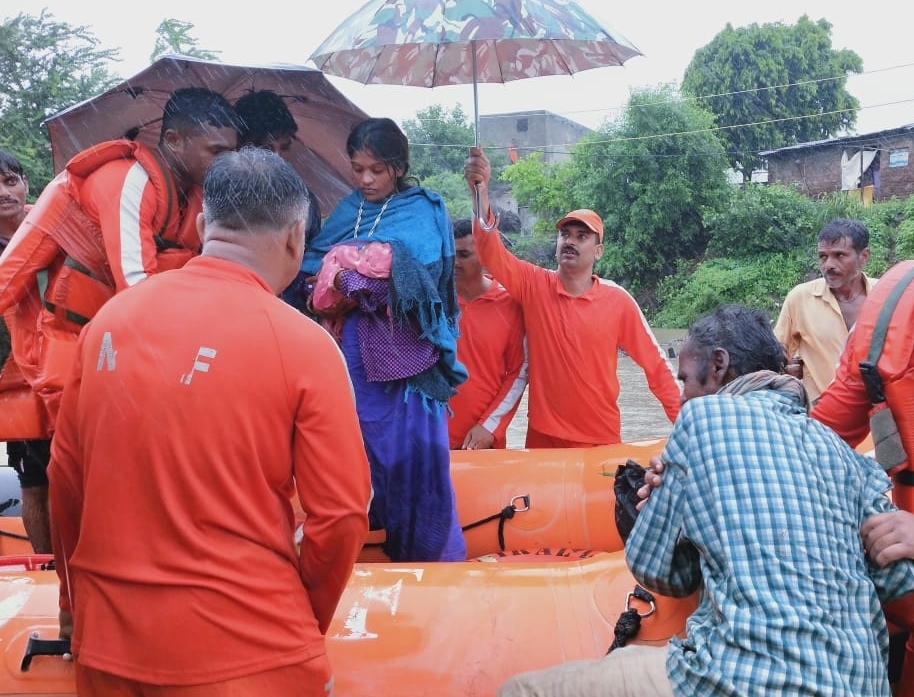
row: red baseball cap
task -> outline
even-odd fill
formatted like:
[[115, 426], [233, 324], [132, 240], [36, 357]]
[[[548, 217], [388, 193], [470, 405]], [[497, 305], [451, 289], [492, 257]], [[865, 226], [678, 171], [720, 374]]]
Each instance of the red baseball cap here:
[[568, 223], [573, 221], [581, 223], [591, 231], [597, 235], [599, 243], [602, 244], [604, 235], [603, 223], [600, 217], [593, 211], [589, 209], [579, 209], [570, 212], [557, 222], [555, 226], [558, 231]]

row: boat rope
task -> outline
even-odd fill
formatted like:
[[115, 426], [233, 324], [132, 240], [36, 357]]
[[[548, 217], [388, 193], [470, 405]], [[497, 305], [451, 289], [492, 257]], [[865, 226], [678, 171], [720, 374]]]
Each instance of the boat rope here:
[[[464, 532], [496, 520], [499, 520], [498, 531], [498, 539], [500, 551], [504, 552], [506, 548], [504, 537], [504, 527], [505, 521], [514, 517], [515, 513], [527, 511], [530, 507], [530, 494], [522, 494], [512, 498], [510, 503], [499, 512], [485, 518], [463, 526], [461, 529]], [[386, 543], [382, 542], [365, 542], [364, 547], [381, 547]], [[514, 503], [520, 500], [524, 502], [521, 508]]]
[[12, 532], [0, 529], [0, 537], [7, 537], [19, 540], [23, 540], [28, 541], [29, 539], [27, 535]]
[[[633, 591], [627, 594], [625, 610], [620, 615], [614, 629], [614, 640], [606, 652], [606, 656], [615, 649], [623, 646], [636, 635], [640, 629], [642, 619], [651, 616], [657, 610], [653, 595], [639, 585], [636, 585]], [[641, 613], [635, 608], [631, 607], [631, 601], [633, 597], [649, 604], [650, 608], [646, 613]]]
[[[504, 538], [504, 525], [506, 520], [512, 519], [517, 512], [523, 512], [529, 510], [530, 506], [530, 494], [525, 494], [516, 496], [512, 498], [510, 503], [499, 512], [480, 520], [463, 526], [461, 530], [465, 532], [495, 520], [499, 521], [497, 534], [500, 551], [504, 552], [506, 548]], [[519, 500], [523, 500], [523, 507], [517, 507], [514, 502]]]

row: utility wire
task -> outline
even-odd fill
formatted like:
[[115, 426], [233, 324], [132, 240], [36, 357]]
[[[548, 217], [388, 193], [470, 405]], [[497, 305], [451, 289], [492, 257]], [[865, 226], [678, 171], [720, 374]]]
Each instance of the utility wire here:
[[[756, 126], [815, 118], [830, 115], [839, 114], [847, 110], [841, 109], [837, 110], [794, 116], [766, 119], [752, 122], [673, 132], [668, 132], [639, 136], [608, 138], [589, 141], [586, 145], [601, 145], [628, 142], [634, 142], [723, 131]], [[557, 143], [555, 144], [525, 144], [521, 149], [528, 151], [545, 151], [561, 154], [570, 154], [572, 148], [577, 143]], [[914, 103], [914, 97], [884, 103], [859, 107], [857, 111]], [[455, 144], [411, 143], [409, 147], [414, 148], [432, 147], [444, 149], [451, 148], [466, 148], [467, 144]]]
[[[914, 62], [894, 66], [840, 76], [827, 77], [782, 84], [694, 97], [681, 97], [678, 101], [698, 101], [745, 94], [756, 94], [766, 91], [844, 79], [848, 77], [873, 75], [896, 70], [914, 67]], [[750, 123], [732, 125], [679, 133], [657, 134], [642, 138], [661, 138], [673, 135], [682, 135], [710, 131], [732, 129], [743, 127], [820, 117], [824, 115], [840, 113], [843, 109], [830, 112], [819, 112], [812, 114], [766, 120]], [[867, 109], [910, 103], [914, 98], [910, 98], [874, 105], [858, 107], [858, 112]], [[543, 149], [568, 148], [574, 144], [568, 143], [552, 145], [525, 145], [524, 149], [539, 150]], [[465, 145], [417, 143], [413, 147], [466, 147]], [[649, 105], [635, 105], [635, 108], [647, 108], [677, 103], [677, 100], [668, 100]], [[550, 112], [565, 117], [572, 114], [593, 113], [597, 110], [586, 110], [588, 111]], [[414, 119], [423, 123], [447, 122], [444, 118], [424, 119], [418, 118]], [[495, 115], [486, 115], [486, 119], [509, 118], [516, 118], [516, 114]], [[600, 143], [642, 139], [640, 138], [626, 139], [622, 138], [596, 142]], [[622, 113], [631, 107], [622, 107], [610, 111], [618, 113]]]

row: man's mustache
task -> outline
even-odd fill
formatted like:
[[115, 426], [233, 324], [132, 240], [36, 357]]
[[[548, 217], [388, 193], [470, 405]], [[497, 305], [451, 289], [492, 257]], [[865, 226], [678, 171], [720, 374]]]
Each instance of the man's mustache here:
[[572, 246], [567, 246], [567, 245], [562, 247], [561, 252], [562, 253], [563, 253], [569, 252], [579, 256], [579, 252]]

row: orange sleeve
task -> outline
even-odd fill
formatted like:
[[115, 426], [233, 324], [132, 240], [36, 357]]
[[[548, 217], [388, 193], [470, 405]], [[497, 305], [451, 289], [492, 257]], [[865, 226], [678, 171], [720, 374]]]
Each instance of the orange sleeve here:
[[519, 307], [509, 297], [501, 298], [498, 303], [503, 312], [510, 313], [508, 337], [505, 341], [503, 358], [505, 370], [499, 390], [481, 416], [478, 423], [492, 432], [497, 443], [505, 440], [507, 429], [519, 406], [527, 381], [527, 360], [523, 317]]
[[532, 274], [535, 267], [528, 262], [518, 259], [506, 249], [502, 241], [500, 232], [496, 229], [486, 232], [479, 225], [478, 219], [474, 215], [473, 232], [478, 256], [482, 265], [489, 273], [497, 281], [522, 305], [527, 295], [528, 279]]
[[81, 352], [82, 340], [80, 340], [73, 368], [64, 387], [54, 436], [51, 445], [51, 456], [47, 471], [51, 538], [60, 589], [59, 607], [63, 610], [72, 611], [72, 598], [69, 583], [69, 562], [79, 537], [81, 514], [83, 506], [83, 475], [76, 437], [79, 431], [76, 425], [79, 408], [79, 398], [82, 364]]
[[643, 314], [634, 299], [629, 296], [631, 307], [623, 314], [627, 329], [620, 334], [620, 345], [644, 371], [649, 388], [661, 403], [667, 416], [671, 422], [675, 422], [681, 407], [681, 389], [670, 364], [664, 355]]
[[143, 167], [136, 161], [113, 162], [101, 167], [86, 178], [81, 189], [81, 202], [84, 210], [95, 215], [99, 223], [106, 254], [115, 282], [116, 290], [120, 291], [143, 280], [156, 271], [156, 248], [154, 237], [153, 221], [159, 201], [154, 187]]
[[349, 376], [341, 353], [329, 335], [321, 333], [306, 349], [307, 360], [321, 369], [308, 372], [306, 391], [309, 397], [300, 407], [293, 436], [294, 472], [299, 500], [306, 517], [303, 528], [299, 569], [303, 583], [309, 594], [321, 633], [326, 632], [368, 531], [367, 511], [371, 495], [370, 471], [362, 439]]

